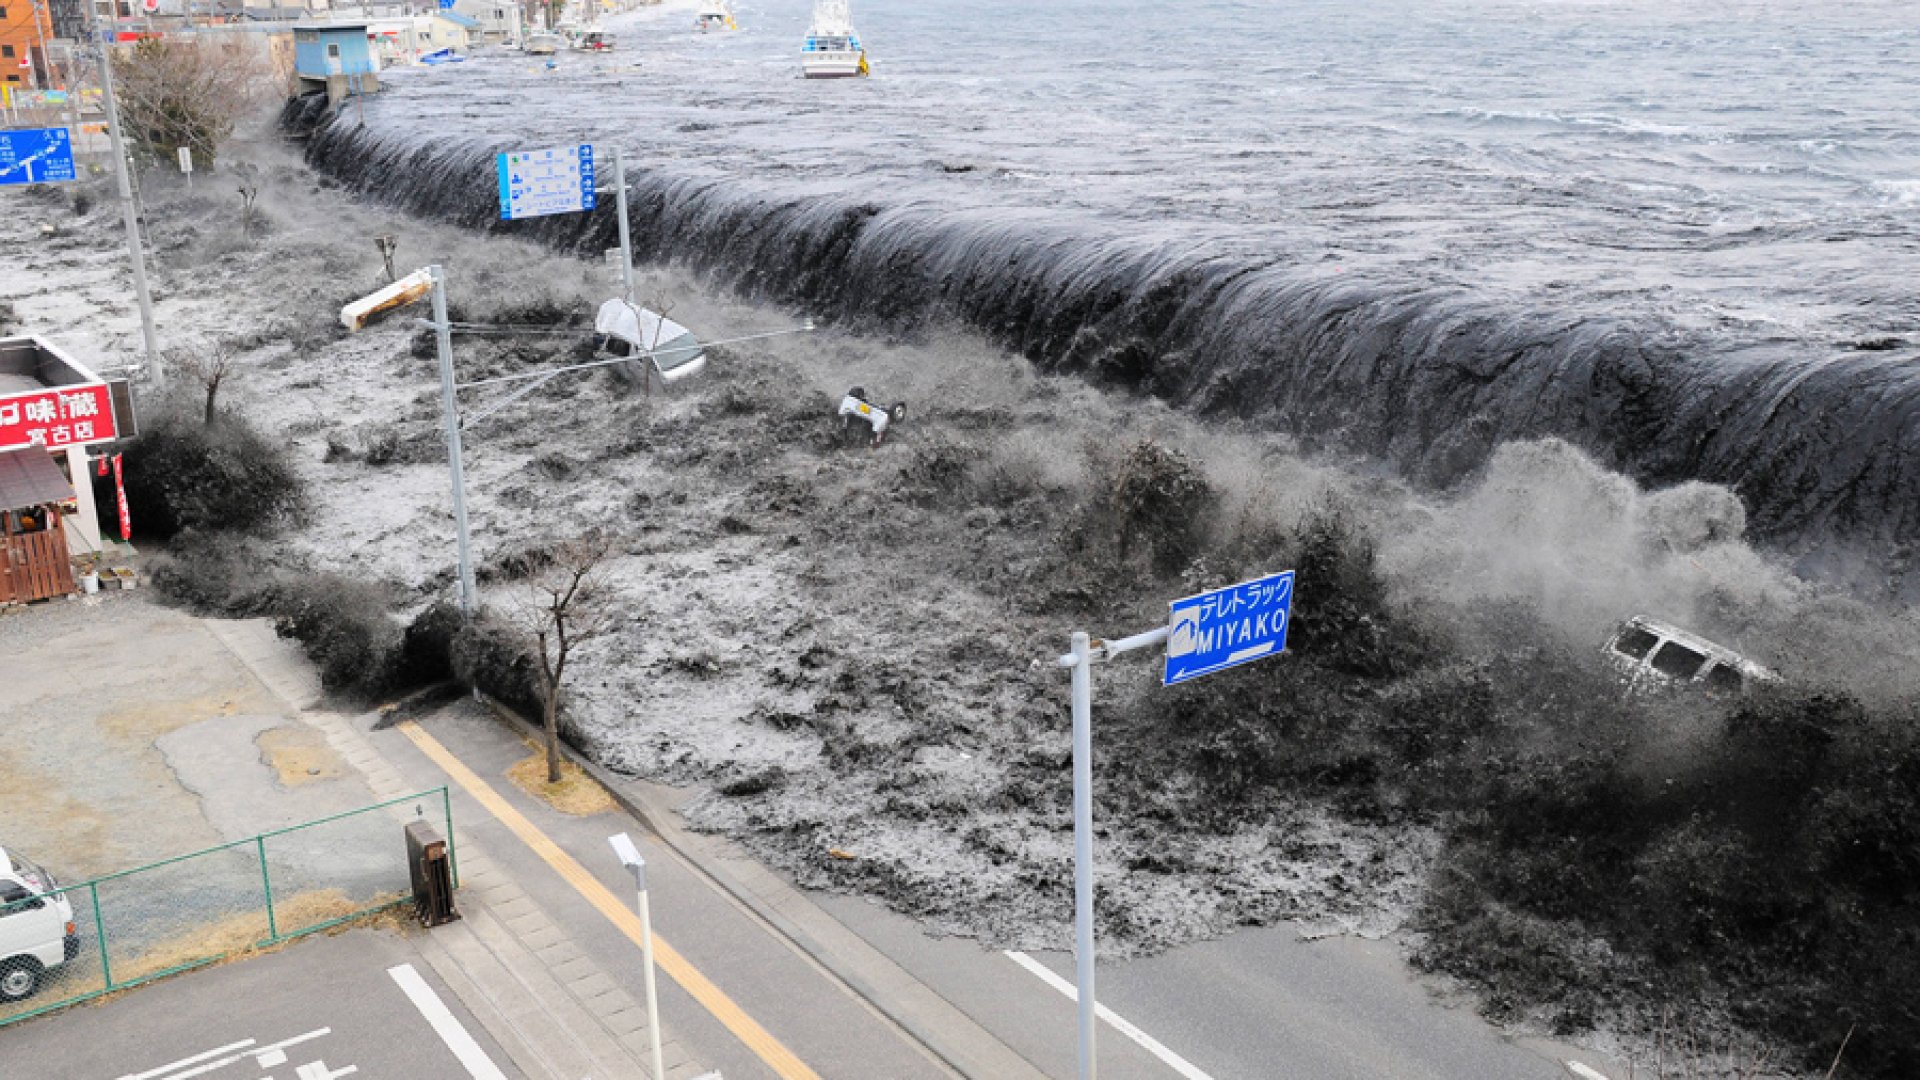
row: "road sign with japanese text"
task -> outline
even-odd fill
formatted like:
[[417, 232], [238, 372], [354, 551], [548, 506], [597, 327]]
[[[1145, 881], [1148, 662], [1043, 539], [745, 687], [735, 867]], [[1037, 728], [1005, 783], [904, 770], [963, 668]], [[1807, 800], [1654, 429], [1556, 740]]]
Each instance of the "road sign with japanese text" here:
[[1284, 651], [1294, 585], [1294, 572], [1287, 571], [1172, 602], [1163, 685], [1173, 685]]
[[501, 219], [506, 220], [590, 210], [596, 206], [593, 148], [590, 144], [497, 154], [497, 164]]
[[70, 134], [66, 127], [53, 128], [0, 130], [0, 185], [21, 185], [44, 182], [71, 181], [77, 179]]
[[96, 444], [114, 440], [117, 436], [110, 390], [106, 383], [89, 383], [4, 396], [0, 396], [0, 452], [39, 444], [50, 449]]

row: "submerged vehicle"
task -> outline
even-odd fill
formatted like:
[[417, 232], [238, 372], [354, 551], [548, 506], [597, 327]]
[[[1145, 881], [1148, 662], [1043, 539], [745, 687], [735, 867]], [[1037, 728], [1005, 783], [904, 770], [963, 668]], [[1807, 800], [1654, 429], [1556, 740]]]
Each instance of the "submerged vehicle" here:
[[76, 957], [79, 947], [71, 904], [51, 875], [18, 853], [0, 847], [0, 1002], [18, 1001], [36, 994], [49, 974]]
[[811, 24], [802, 53], [802, 75], [809, 79], [861, 77], [871, 74], [866, 53], [852, 25], [848, 0], [816, 0]]
[[552, 55], [565, 45], [565, 39], [556, 33], [543, 31], [529, 34], [523, 47], [523, 51], [532, 55]]
[[[600, 336], [600, 349], [614, 357], [631, 357], [637, 360], [651, 360], [651, 372], [665, 385], [698, 374], [707, 365], [704, 348], [689, 330], [658, 313], [616, 297], [604, 303], [596, 315], [595, 330]], [[637, 364], [618, 364], [614, 370], [642, 382], [648, 379], [648, 369]]]
[[1752, 684], [1776, 681], [1779, 675], [1731, 650], [1675, 627], [1640, 615], [1624, 621], [1607, 643], [1605, 655], [1635, 689], [1647, 689], [1657, 686], [1698, 685], [1713, 693], [1739, 693]]
[[727, 0], [710, 0], [700, 10], [696, 17], [695, 28], [702, 32], [738, 30], [738, 24]]

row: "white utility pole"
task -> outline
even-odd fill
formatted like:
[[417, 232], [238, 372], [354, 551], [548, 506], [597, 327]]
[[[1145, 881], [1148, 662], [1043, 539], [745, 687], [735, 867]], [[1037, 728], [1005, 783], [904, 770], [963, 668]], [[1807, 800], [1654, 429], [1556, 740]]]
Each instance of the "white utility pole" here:
[[[147, 280], [141, 239], [139, 215], [135, 204], [126, 148], [115, 96], [110, 42], [96, 40], [95, 45], [100, 49], [102, 94], [108, 125], [117, 181], [142, 328], [144, 351], [148, 367], [156, 384], [164, 382], [152, 304]], [[97, 26], [92, 5], [88, 3], [88, 24], [90, 32]]]
[[471, 617], [476, 611], [476, 589], [465, 497], [459, 413], [451, 341], [451, 325], [448, 318], [443, 267], [436, 264], [429, 267], [432, 289], [431, 300], [442, 386], [442, 398], [458, 549], [459, 602], [463, 616]]
[[1071, 651], [1058, 657], [1059, 666], [1070, 669], [1072, 677], [1072, 752], [1076, 945], [1076, 984], [1078, 1015], [1078, 1080], [1095, 1080], [1097, 1065], [1095, 1049], [1096, 1020], [1094, 906], [1094, 871], [1092, 855], [1091, 698], [1091, 673], [1093, 661], [1106, 660], [1125, 652], [1161, 644], [1169, 638], [1170, 628], [1163, 627], [1117, 641], [1093, 643], [1085, 632], [1074, 632], [1070, 637]]
[[617, 143], [614, 150], [615, 181], [618, 222], [618, 234], [620, 242], [623, 298], [632, 304], [634, 291], [634, 275], [627, 201], [627, 188], [624, 169], [624, 156], [621, 148]]
[[655, 966], [650, 919], [649, 897], [645, 876], [645, 861], [625, 832], [609, 837], [609, 842], [624, 865], [633, 874], [637, 895], [637, 913], [641, 924], [645, 990], [649, 1027], [651, 1035], [651, 1066], [654, 1080], [665, 1080], [661, 1031], [657, 1003]]

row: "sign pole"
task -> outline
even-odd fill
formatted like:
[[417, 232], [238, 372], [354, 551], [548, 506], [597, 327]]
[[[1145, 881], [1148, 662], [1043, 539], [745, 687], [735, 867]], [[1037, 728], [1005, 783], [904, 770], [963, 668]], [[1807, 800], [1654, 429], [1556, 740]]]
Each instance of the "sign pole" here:
[[[148, 286], [141, 240], [140, 224], [128, 171], [127, 154], [114, 88], [111, 43], [100, 41], [102, 97], [106, 111], [119, 195], [123, 208], [123, 215], [141, 324], [145, 356], [157, 386], [164, 383], [165, 375], [161, 365], [151, 298]], [[93, 6], [89, 3], [89, 27], [95, 24]]]
[[1096, 999], [1094, 954], [1090, 712], [1092, 656], [1086, 632], [1074, 632], [1071, 636], [1072, 684], [1072, 744], [1076, 944], [1076, 981], [1078, 1005], [1078, 1075], [1081, 1080], [1094, 1080], [1096, 1071], [1095, 1044]]
[[428, 267], [432, 283], [432, 309], [436, 332], [454, 514], [456, 522], [458, 551], [459, 600], [462, 615], [471, 618], [475, 611], [475, 583], [464, 489], [462, 448], [451, 342], [451, 327], [448, 319], [443, 268], [437, 264]]
[[624, 156], [621, 147], [616, 144], [614, 151], [615, 186], [617, 195], [618, 231], [620, 244], [622, 267], [623, 298], [631, 303], [634, 295], [633, 265], [627, 199], [627, 188], [624, 167]]
[[1071, 652], [1058, 657], [1057, 665], [1071, 671], [1073, 812], [1075, 889], [1075, 942], [1078, 1019], [1078, 1080], [1095, 1080], [1097, 1065], [1095, 1050], [1097, 1003], [1095, 990], [1094, 869], [1092, 854], [1092, 794], [1090, 721], [1092, 664], [1143, 648], [1167, 646], [1163, 684], [1171, 685], [1284, 652], [1293, 594], [1294, 571], [1287, 571], [1171, 602], [1167, 625], [1117, 640], [1091, 640], [1086, 632], [1071, 633]]

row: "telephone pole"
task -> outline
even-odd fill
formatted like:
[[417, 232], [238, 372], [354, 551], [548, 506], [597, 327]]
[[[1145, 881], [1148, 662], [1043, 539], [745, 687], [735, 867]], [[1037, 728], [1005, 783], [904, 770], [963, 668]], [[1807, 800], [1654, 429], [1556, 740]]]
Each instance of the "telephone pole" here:
[[119, 197], [121, 202], [136, 295], [141, 321], [144, 353], [148, 369], [156, 385], [164, 381], [151, 298], [146, 274], [139, 219], [130, 176], [127, 152], [115, 95], [110, 41], [100, 39], [93, 4], [88, 2], [88, 28], [101, 57], [100, 67], [103, 103], [106, 113]]

